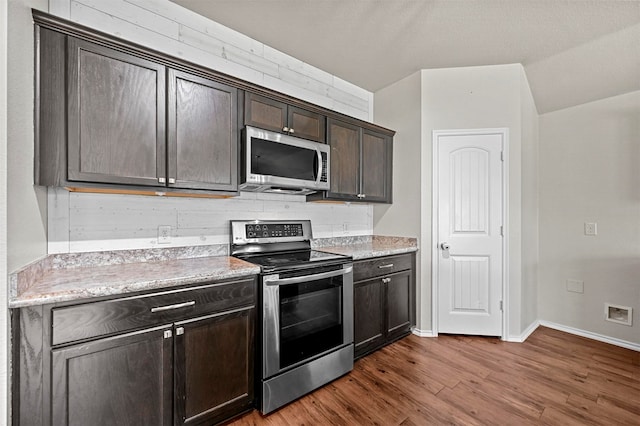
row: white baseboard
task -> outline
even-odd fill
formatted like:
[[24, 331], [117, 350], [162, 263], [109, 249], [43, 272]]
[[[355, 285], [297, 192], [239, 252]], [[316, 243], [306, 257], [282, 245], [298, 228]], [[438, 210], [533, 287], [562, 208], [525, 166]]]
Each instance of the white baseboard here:
[[[518, 336], [510, 336], [505, 340], [509, 342], [523, 343], [540, 325], [546, 327], [598, 341], [629, 349], [640, 352], [640, 344], [599, 334], [543, 320], [536, 320], [522, 333]], [[431, 330], [421, 330], [413, 327], [412, 333], [420, 337], [437, 337], [437, 333], [435, 333]]]
[[506, 339], [505, 340], [509, 342], [514, 342], [521, 343], [525, 341], [538, 327], [541, 323], [537, 320], [536, 320], [522, 333], [518, 336], [510, 336]]
[[542, 320], [539, 321], [539, 325], [565, 332], [595, 340], [640, 352], [640, 344], [627, 341], [587, 331]]
[[414, 327], [411, 331], [413, 332], [412, 333], [420, 337], [437, 337], [437, 334], [434, 334], [432, 330], [421, 330]]

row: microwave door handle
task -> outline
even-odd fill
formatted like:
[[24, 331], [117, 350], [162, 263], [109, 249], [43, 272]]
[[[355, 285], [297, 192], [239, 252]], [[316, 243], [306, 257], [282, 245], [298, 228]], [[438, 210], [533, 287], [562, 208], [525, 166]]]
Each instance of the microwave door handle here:
[[322, 155], [320, 150], [316, 148], [316, 155], [318, 167], [317, 166], [316, 184], [320, 184], [320, 181], [322, 177]]
[[347, 274], [352, 272], [353, 268], [352, 265], [348, 267], [340, 270], [327, 272], [316, 274], [297, 277], [278, 279], [276, 274], [273, 278], [271, 277], [265, 277], [264, 283], [269, 286], [280, 285], [286, 285], [297, 284], [310, 281], [333, 277]]

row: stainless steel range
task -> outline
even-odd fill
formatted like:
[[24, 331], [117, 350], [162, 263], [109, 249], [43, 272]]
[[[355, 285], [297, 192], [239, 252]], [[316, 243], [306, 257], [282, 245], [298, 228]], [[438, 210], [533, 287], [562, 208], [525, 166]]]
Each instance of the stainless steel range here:
[[261, 302], [259, 345], [262, 349], [260, 366], [260, 411], [266, 414], [343, 375], [353, 369], [353, 265], [350, 257], [310, 249], [310, 241], [312, 236], [310, 220], [288, 221], [254, 221], [231, 221], [232, 255], [260, 266]]

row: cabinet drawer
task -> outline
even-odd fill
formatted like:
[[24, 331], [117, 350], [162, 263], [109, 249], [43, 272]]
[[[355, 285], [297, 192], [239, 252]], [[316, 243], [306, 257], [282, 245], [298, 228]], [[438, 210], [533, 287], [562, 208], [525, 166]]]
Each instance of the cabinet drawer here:
[[52, 345], [57, 345], [161, 324], [247, 305], [254, 305], [256, 300], [255, 279], [209, 284], [200, 286], [136, 296], [63, 307], [52, 309]]
[[404, 255], [390, 256], [354, 262], [354, 282], [365, 280], [373, 277], [382, 276], [404, 270], [412, 269], [412, 254], [402, 254]]

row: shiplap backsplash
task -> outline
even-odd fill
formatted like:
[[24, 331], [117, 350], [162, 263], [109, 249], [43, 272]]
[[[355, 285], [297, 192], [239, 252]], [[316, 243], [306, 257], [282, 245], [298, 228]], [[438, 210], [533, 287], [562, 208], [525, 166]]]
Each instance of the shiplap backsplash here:
[[139, 44], [245, 80], [363, 120], [371, 121], [373, 117], [373, 97], [372, 93], [259, 42], [167, 0], [49, 0], [50, 13]]
[[[78, 252], [220, 244], [229, 244], [229, 221], [236, 219], [311, 219], [314, 239], [342, 236], [371, 235], [373, 230], [373, 209], [371, 205], [327, 203], [307, 203], [304, 196], [251, 193], [243, 193], [238, 197], [226, 199], [216, 199], [81, 193], [71, 192], [58, 188], [48, 188], [48, 231], [49, 253], [73, 253]], [[172, 226], [171, 242], [167, 244], [158, 244], [158, 228], [162, 225]]]

